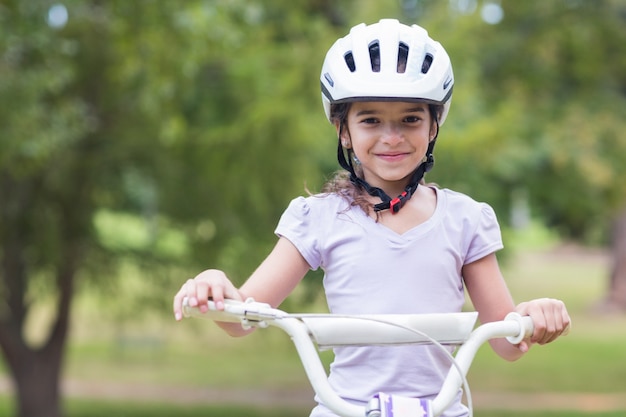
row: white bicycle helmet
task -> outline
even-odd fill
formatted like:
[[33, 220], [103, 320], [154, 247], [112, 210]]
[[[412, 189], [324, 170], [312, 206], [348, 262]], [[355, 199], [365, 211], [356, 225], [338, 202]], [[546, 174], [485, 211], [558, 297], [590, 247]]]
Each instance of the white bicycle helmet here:
[[321, 72], [321, 85], [323, 106], [327, 117], [330, 121], [331, 104], [358, 101], [389, 100], [401, 100], [416, 101], [443, 106], [439, 119], [439, 125], [443, 124], [448, 113], [454, 83], [454, 79], [451, 63], [448, 55], [440, 43], [430, 38], [426, 30], [417, 25], [407, 26], [394, 19], [383, 19], [372, 25], [360, 24], [352, 28], [347, 36], [338, 39], [328, 51]]

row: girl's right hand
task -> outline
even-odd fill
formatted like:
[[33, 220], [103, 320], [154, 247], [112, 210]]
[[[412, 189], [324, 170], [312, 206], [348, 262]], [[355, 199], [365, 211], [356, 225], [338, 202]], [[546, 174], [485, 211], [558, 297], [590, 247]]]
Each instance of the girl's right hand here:
[[183, 300], [186, 296], [191, 307], [196, 307], [203, 313], [208, 311], [208, 301], [210, 297], [218, 310], [224, 310], [224, 299], [232, 299], [243, 302], [243, 298], [239, 291], [221, 270], [205, 270], [194, 278], [186, 281], [174, 297], [173, 304], [173, 310], [176, 321], [179, 321], [183, 319], [182, 308]]

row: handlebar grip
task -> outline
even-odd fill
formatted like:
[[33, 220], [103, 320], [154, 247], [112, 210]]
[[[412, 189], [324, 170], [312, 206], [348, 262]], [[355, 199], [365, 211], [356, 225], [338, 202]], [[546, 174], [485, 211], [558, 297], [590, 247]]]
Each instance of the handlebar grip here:
[[[510, 320], [517, 321], [520, 327], [520, 331], [519, 335], [507, 337], [507, 340], [511, 343], [515, 345], [520, 343], [526, 338], [531, 336], [534, 331], [534, 324], [530, 316], [522, 316], [515, 312], [510, 312], [505, 318], [505, 320]], [[571, 322], [562, 332], [561, 336], [565, 336], [568, 335], [571, 329]]]
[[514, 312], [510, 312], [505, 318], [505, 320], [509, 320], [516, 321], [519, 325], [519, 333], [514, 336], [510, 336], [506, 338], [511, 344], [516, 345], [522, 342], [526, 338], [531, 336], [534, 331], [534, 324], [531, 317], [527, 316], [522, 316], [518, 313]]
[[188, 299], [186, 296], [183, 300], [182, 310], [184, 318], [194, 317], [223, 322], [232, 322], [237, 323], [241, 321], [241, 317], [236, 315], [241, 312], [233, 311], [239, 303], [230, 303], [229, 300], [225, 300], [225, 306], [224, 310], [218, 310], [213, 301], [209, 300], [208, 303], [208, 311], [204, 313], [200, 311], [198, 307], [193, 307], [189, 305]]

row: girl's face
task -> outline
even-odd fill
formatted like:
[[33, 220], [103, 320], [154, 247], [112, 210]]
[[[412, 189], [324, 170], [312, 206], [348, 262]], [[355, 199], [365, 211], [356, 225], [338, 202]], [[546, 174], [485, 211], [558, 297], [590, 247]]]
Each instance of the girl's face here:
[[403, 102], [373, 102], [353, 102], [347, 116], [346, 128], [341, 134], [341, 140], [344, 147], [351, 148], [360, 162], [363, 172], [364, 180], [373, 186], [381, 188], [388, 193], [399, 194], [408, 183], [411, 175], [421, 163], [427, 151], [429, 142], [436, 136], [436, 125], [432, 119], [427, 104]]

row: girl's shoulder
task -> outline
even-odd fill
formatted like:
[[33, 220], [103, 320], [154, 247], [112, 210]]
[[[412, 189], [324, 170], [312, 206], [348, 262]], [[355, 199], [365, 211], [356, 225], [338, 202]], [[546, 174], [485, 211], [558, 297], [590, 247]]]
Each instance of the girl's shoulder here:
[[446, 204], [449, 208], [470, 209], [474, 208], [481, 210], [485, 205], [489, 206], [487, 203], [478, 201], [466, 194], [460, 192], [445, 188], [441, 189], [437, 188], [438, 199], [444, 199]]
[[307, 196], [300, 196], [292, 199], [286, 211], [298, 216], [306, 217], [310, 217], [318, 219], [328, 216], [334, 216], [338, 213], [350, 211], [351, 207], [348, 199], [336, 193], [320, 193]]
[[438, 199], [445, 209], [446, 214], [456, 218], [479, 219], [483, 217], [491, 218], [495, 220], [496, 215], [491, 205], [485, 202], [478, 201], [466, 194], [456, 191], [443, 188], [445, 189], [437, 189]]
[[335, 193], [319, 193], [317, 194], [313, 194], [306, 196], [300, 196], [295, 198], [291, 201], [290, 206], [293, 205], [300, 207], [301, 209], [316, 210], [331, 210], [339, 208], [343, 208], [343, 210], [350, 210], [350, 204], [347, 198]]

